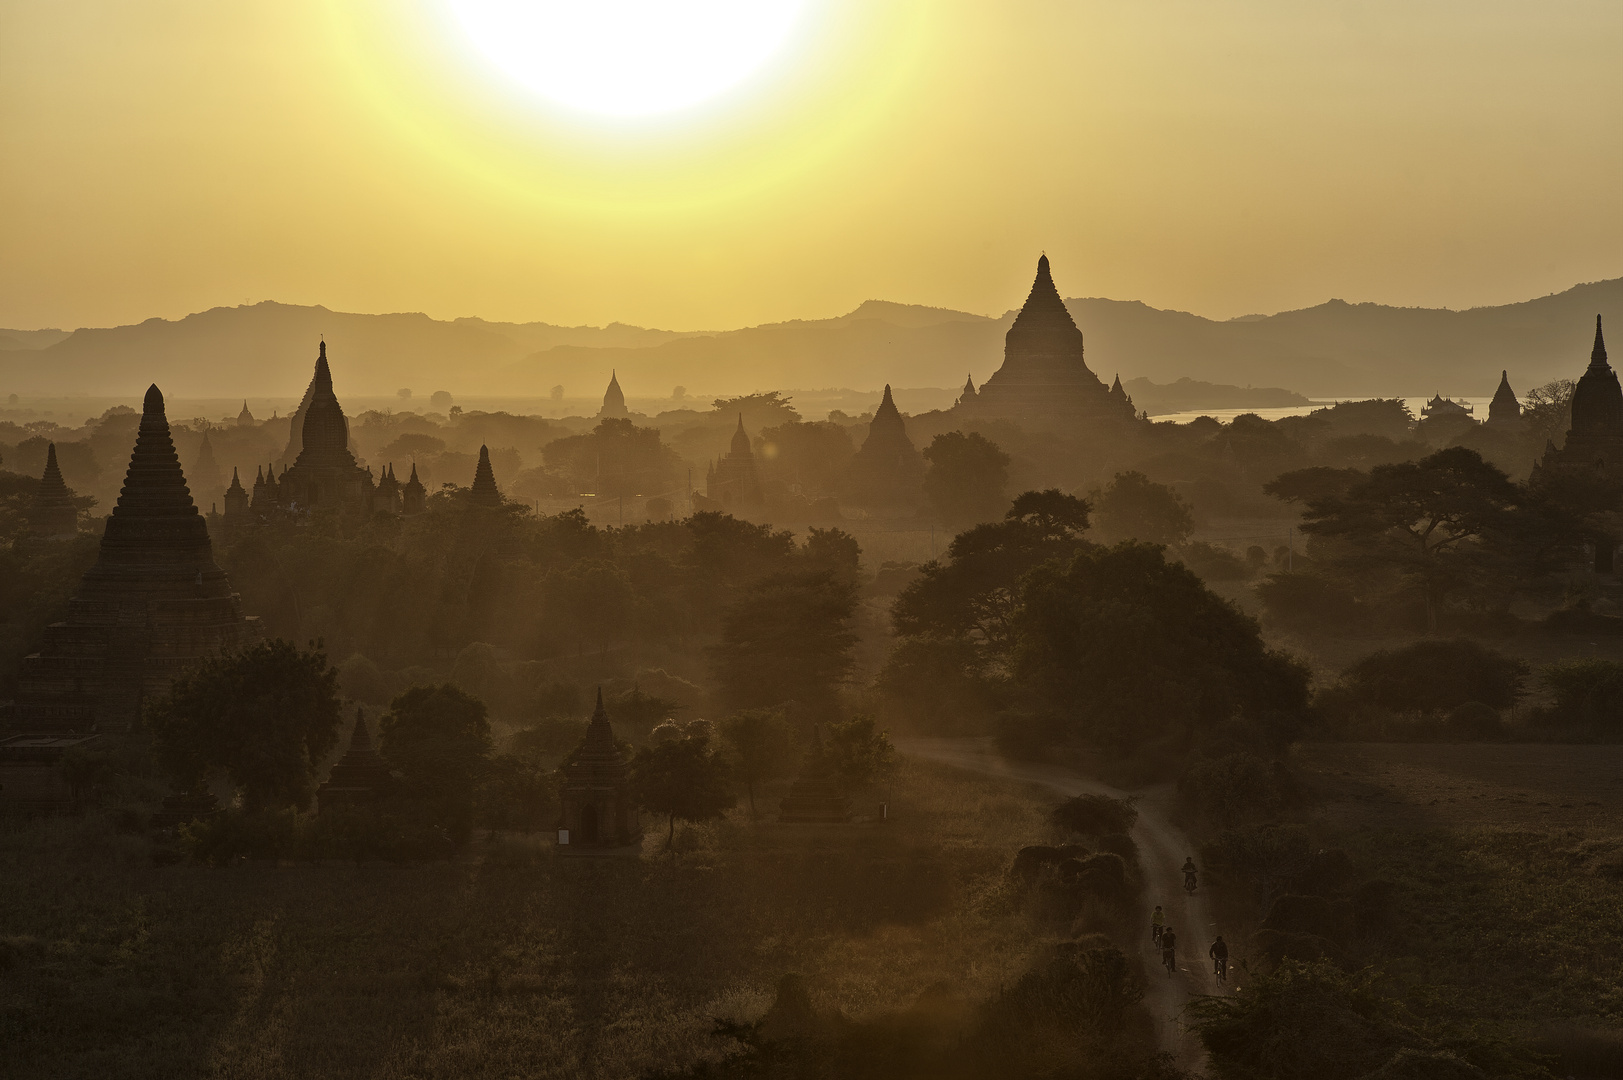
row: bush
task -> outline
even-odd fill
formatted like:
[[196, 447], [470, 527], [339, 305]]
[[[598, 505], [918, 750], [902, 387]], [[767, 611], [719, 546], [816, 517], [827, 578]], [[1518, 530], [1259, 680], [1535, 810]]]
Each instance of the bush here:
[[1328, 630], [1350, 633], [1362, 630], [1368, 622], [1368, 611], [1347, 587], [1308, 571], [1287, 571], [1271, 575], [1255, 587], [1269, 622], [1292, 629]]
[[1285, 805], [1295, 788], [1281, 762], [1270, 763], [1252, 754], [1241, 752], [1215, 759], [1197, 758], [1179, 780], [1179, 792], [1212, 821], [1224, 825], [1275, 816]]
[[1262, 923], [1263, 929], [1308, 934], [1342, 944], [1351, 938], [1355, 930], [1354, 908], [1350, 901], [1328, 899], [1322, 896], [1285, 894], [1275, 899]]
[[1137, 820], [1138, 814], [1131, 801], [1097, 794], [1083, 794], [1067, 800], [1054, 809], [1050, 816], [1052, 822], [1064, 831], [1095, 837], [1129, 832]]
[[1614, 732], [1623, 729], [1623, 663], [1598, 659], [1583, 659], [1562, 662], [1547, 667], [1540, 673], [1540, 685], [1554, 695], [1554, 703], [1545, 718], [1549, 721], [1563, 725], [1582, 726], [1606, 732]]
[[1188, 568], [1206, 581], [1238, 581], [1247, 579], [1253, 575], [1252, 566], [1228, 549], [1199, 540], [1182, 545], [1176, 555]]
[[1450, 735], [1461, 739], [1475, 741], [1496, 739], [1502, 736], [1504, 731], [1503, 721], [1499, 713], [1488, 705], [1478, 701], [1470, 701], [1459, 706], [1449, 713], [1445, 720], [1445, 725]]
[[1469, 702], [1479, 702], [1497, 710], [1510, 707], [1521, 696], [1528, 673], [1527, 664], [1469, 640], [1461, 639], [1450, 641], [1424, 640], [1402, 648], [1378, 651], [1357, 662], [1344, 673], [1343, 683], [1355, 702], [1366, 703], [1395, 712], [1440, 713], [1450, 711]]
[[1197, 1028], [1217, 1077], [1251, 1080], [1355, 1080], [1387, 1064], [1401, 1048], [1419, 1041], [1395, 1020], [1395, 1005], [1377, 996], [1366, 980], [1353, 980], [1328, 961], [1303, 963], [1285, 959], [1272, 974], [1255, 974], [1229, 996], [1194, 997], [1187, 1008], [1195, 1015]]
[[1258, 899], [1260, 908], [1266, 910], [1275, 896], [1284, 891], [1291, 882], [1312, 869], [1313, 849], [1307, 831], [1299, 825], [1259, 825], [1225, 830], [1207, 852], [1207, 861], [1211, 868], [1251, 887]]

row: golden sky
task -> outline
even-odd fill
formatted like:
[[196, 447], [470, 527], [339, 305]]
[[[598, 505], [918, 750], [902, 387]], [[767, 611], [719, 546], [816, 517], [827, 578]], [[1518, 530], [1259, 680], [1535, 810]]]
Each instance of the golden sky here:
[[1038, 250], [1049, 252], [1064, 295], [1103, 295], [1222, 317], [1312, 305], [1330, 297], [1432, 307], [1504, 303], [1623, 273], [1623, 4], [1615, 0], [1320, 2], [1316, 0], [813, 0], [789, 47], [737, 89], [689, 112], [630, 122], [566, 114], [507, 81], [466, 42], [434, 0], [0, 0], [0, 327], [108, 325], [269, 298], [349, 310], [696, 329], [838, 314], [871, 297], [999, 313], [1022, 300]]

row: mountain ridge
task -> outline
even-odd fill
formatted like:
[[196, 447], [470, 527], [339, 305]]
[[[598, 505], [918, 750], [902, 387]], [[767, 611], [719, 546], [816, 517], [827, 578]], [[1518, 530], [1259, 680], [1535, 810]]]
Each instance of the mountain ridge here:
[[[872, 299], [841, 315], [714, 331], [673, 331], [615, 323], [600, 327], [501, 322], [472, 317], [438, 321], [419, 311], [367, 314], [267, 301], [122, 326], [50, 332], [0, 330], [12, 347], [0, 349], [0, 392], [56, 393], [66, 385], [91, 393], [133, 393], [155, 380], [169, 392], [190, 396], [297, 395], [307, 381], [320, 337], [329, 343], [341, 394], [387, 394], [405, 386], [424, 396], [436, 390], [537, 397], [562, 384], [571, 397], [595, 394], [613, 369], [636, 396], [656, 396], [681, 383], [724, 394], [798, 385], [961, 385], [966, 374], [981, 384], [1002, 362], [1002, 339], [1015, 311], [996, 316]], [[1584, 368], [1596, 312], [1623, 320], [1622, 278], [1587, 283], [1531, 300], [1461, 309], [1402, 307], [1337, 299], [1271, 315], [1219, 320], [1130, 300], [1083, 296], [1065, 300], [1087, 341], [1087, 363], [1103, 379], [1193, 380], [1287, 388], [1316, 397], [1420, 394], [1487, 395], [1507, 368], [1519, 393], [1552, 378], [1577, 376]], [[46, 346], [18, 349], [13, 343], [42, 342]]]

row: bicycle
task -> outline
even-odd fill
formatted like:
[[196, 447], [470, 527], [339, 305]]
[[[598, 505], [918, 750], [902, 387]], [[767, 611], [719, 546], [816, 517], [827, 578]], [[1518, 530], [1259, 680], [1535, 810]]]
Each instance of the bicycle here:
[[1214, 975], [1219, 982], [1226, 982], [1226, 973], [1228, 962], [1226, 957], [1214, 958]]
[[1197, 885], [1197, 875], [1193, 872], [1186, 872], [1184, 879], [1184, 887], [1187, 893], [1191, 895], [1196, 891]]
[[1175, 950], [1171, 949], [1162, 949], [1163, 962], [1167, 969], [1169, 978], [1173, 977], [1176, 974], [1177, 966]]

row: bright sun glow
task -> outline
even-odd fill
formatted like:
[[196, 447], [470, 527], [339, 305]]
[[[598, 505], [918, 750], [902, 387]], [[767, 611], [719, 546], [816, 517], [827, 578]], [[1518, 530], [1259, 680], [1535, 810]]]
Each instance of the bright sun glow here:
[[696, 105], [736, 85], [760, 69], [784, 45], [806, 6], [806, 0], [448, 0], [450, 11], [479, 51], [506, 75], [553, 102], [586, 112], [625, 117], [667, 113]]

